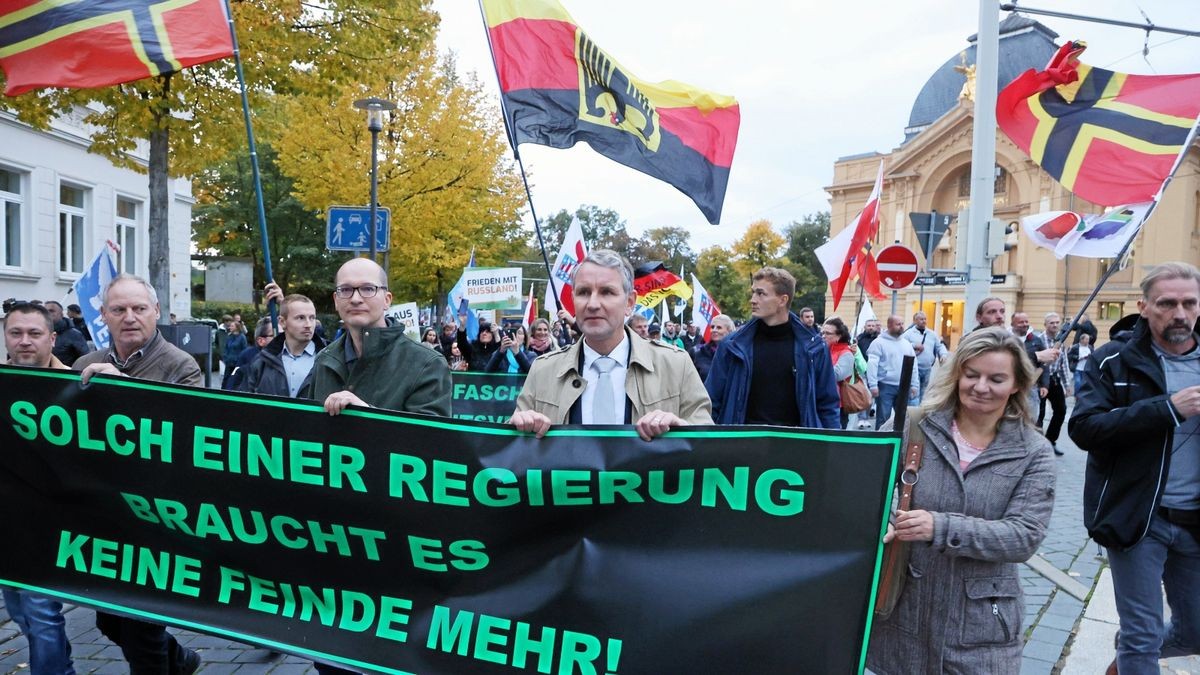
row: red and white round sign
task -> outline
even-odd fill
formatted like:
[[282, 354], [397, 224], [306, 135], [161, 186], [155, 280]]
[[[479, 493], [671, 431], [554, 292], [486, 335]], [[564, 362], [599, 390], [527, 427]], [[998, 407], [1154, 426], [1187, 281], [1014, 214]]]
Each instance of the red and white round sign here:
[[919, 272], [919, 266], [917, 256], [913, 250], [900, 244], [892, 244], [880, 250], [876, 257], [877, 267], [882, 285], [892, 290], [901, 290], [913, 284]]

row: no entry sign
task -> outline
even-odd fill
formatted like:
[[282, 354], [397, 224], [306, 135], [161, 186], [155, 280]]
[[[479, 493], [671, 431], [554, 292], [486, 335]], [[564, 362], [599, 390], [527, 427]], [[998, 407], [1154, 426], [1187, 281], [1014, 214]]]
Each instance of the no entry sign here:
[[913, 284], [917, 276], [919, 269], [917, 256], [910, 248], [897, 244], [885, 247], [877, 254], [877, 266], [880, 278], [880, 283], [891, 290], [901, 290]]

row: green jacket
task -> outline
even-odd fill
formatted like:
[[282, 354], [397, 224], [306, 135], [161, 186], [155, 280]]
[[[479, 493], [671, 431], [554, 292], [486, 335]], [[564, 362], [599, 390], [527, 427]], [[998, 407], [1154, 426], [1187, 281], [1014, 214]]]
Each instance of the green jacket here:
[[449, 417], [451, 413], [452, 386], [448, 364], [439, 353], [421, 346], [404, 335], [402, 326], [389, 327], [372, 327], [364, 330], [362, 355], [347, 368], [345, 352], [348, 335], [344, 333], [318, 354], [314, 363], [308, 397], [321, 404], [332, 392], [349, 390], [372, 406], [403, 412]]

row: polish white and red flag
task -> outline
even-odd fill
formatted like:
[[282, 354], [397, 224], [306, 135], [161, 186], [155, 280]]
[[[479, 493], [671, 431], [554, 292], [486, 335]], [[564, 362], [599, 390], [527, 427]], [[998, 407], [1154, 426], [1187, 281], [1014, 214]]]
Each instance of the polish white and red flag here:
[[824, 244], [814, 250], [829, 280], [836, 309], [850, 280], [856, 277], [863, 289], [873, 297], [881, 299], [885, 297], [880, 289], [878, 269], [869, 248], [879, 229], [879, 213], [884, 167], [881, 160], [873, 189], [864, 207], [853, 222]]
[[544, 301], [545, 308], [552, 322], [557, 321], [557, 313], [560, 306], [574, 316], [573, 291], [571, 280], [573, 271], [587, 255], [587, 247], [580, 222], [577, 218], [573, 218], [552, 267], [549, 282], [546, 289]]

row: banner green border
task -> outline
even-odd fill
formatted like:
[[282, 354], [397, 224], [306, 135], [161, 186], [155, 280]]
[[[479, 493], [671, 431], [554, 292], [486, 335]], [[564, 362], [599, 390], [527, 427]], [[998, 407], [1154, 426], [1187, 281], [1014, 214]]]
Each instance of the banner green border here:
[[[789, 438], [815, 440], [830, 443], [849, 443], [893, 446], [890, 476], [895, 476], [902, 442], [900, 435], [863, 432], [835, 436], [819, 432], [791, 431], [699, 431], [681, 430], [668, 432], [664, 437], [693, 438]], [[144, 612], [0, 579], [0, 584], [23, 588], [87, 604], [109, 608], [173, 625], [181, 625], [224, 635], [255, 644], [263, 644], [360, 667], [372, 668], [394, 675], [415, 675], [406, 672], [326, 654], [288, 644], [254, 638], [235, 632], [189, 621]], [[266, 406], [324, 413], [322, 405], [260, 395], [228, 393], [179, 385], [165, 385], [128, 377], [100, 376], [83, 386], [108, 385], [221, 400], [232, 400]], [[443, 422], [402, 413], [379, 414], [368, 410], [347, 408], [342, 415], [442, 429], [470, 428], [471, 432], [496, 436], [522, 437], [530, 434], [492, 424], [465, 420]], [[882, 542], [890, 516], [890, 508], [884, 508], [863, 634], [858, 673], [864, 673], [873, 619], [873, 610], [877, 597], [884, 546]], [[619, 429], [551, 429], [546, 436], [571, 437], [638, 438], [637, 431], [623, 427]], [[20, 375], [79, 381], [79, 373], [0, 365], [0, 372], [10, 372]], [[893, 483], [886, 484], [885, 504], [890, 505]]]

